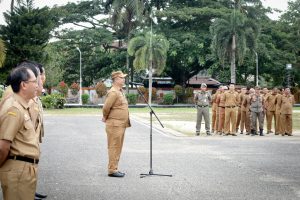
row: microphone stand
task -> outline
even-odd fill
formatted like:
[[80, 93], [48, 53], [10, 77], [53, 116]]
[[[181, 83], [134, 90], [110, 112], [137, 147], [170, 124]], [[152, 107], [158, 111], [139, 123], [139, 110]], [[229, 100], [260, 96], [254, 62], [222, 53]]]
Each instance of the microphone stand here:
[[149, 104], [145, 97], [139, 89], [138, 88], [136, 83], [135, 86], [140, 96], [142, 96], [142, 97], [144, 101], [148, 106], [148, 107], [150, 110], [150, 168], [149, 173], [142, 173], [140, 174], [140, 178], [143, 178], [149, 176], [165, 176], [172, 177], [172, 175], [161, 174], [157, 174], [153, 172], [152, 163], [152, 121], [153, 115], [154, 115], [162, 127], [164, 128], [163, 124], [161, 122], [155, 113], [152, 108]]

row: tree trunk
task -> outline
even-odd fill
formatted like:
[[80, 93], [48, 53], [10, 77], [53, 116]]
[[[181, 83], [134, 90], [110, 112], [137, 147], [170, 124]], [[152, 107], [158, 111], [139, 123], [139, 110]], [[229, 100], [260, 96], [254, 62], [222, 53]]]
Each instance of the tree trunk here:
[[234, 34], [232, 37], [232, 44], [231, 59], [231, 83], [234, 83], [235, 85], [236, 81], [236, 64], [235, 60], [236, 44], [236, 39]]

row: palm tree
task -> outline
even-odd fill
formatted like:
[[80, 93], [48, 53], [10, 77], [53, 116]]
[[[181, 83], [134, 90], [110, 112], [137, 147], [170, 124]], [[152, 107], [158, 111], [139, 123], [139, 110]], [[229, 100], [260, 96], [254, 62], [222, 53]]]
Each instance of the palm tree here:
[[4, 42], [1, 38], [0, 40], [0, 69], [4, 64], [4, 63], [6, 56], [6, 50]]
[[147, 32], [146, 34], [133, 38], [129, 41], [128, 48], [128, 54], [135, 57], [133, 64], [134, 68], [137, 70], [149, 69], [149, 103], [151, 106], [152, 90], [152, 74], [153, 68], [157, 74], [161, 74], [165, 67], [166, 66], [167, 52], [169, 48], [169, 43], [167, 39], [162, 35], [154, 34], [151, 32]]
[[226, 61], [230, 61], [231, 81], [232, 83], [236, 83], [236, 56], [238, 59], [238, 64], [242, 64], [247, 50], [246, 48], [255, 49], [258, 30], [254, 23], [250, 20], [246, 18], [243, 14], [238, 11], [234, 11], [231, 15], [224, 19], [219, 18], [215, 20], [210, 28], [212, 35], [213, 35], [212, 46], [213, 53], [217, 56], [223, 66]]
[[[142, 0], [109, 0], [106, 5], [107, 7], [111, 5], [111, 21], [114, 29], [117, 33], [122, 39], [125, 38], [125, 41], [129, 41], [131, 37], [131, 33], [138, 25], [144, 12], [144, 1]], [[127, 53], [126, 60], [126, 68], [129, 72], [129, 56]], [[126, 79], [127, 83], [126, 88], [128, 94], [128, 79]], [[131, 70], [131, 77], [133, 80], [133, 70]]]
[[[11, 11], [12, 13], [15, 5], [15, 0], [11, 0], [11, 7], [10, 5], [11, 9]], [[18, 0], [16, 1], [18, 5], [19, 4], [23, 1], [21, 0]], [[2, 1], [4, 0], [0, 0], [0, 4]]]

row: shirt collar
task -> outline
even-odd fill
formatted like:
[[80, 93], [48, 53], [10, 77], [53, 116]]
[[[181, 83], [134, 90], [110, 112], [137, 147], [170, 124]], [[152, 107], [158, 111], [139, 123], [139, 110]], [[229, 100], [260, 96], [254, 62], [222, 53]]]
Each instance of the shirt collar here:
[[29, 107], [28, 101], [27, 103], [24, 99], [25, 98], [23, 98], [19, 95], [15, 93], [13, 95], [17, 102], [18, 101], [20, 104], [21, 105], [26, 109], [30, 108]]

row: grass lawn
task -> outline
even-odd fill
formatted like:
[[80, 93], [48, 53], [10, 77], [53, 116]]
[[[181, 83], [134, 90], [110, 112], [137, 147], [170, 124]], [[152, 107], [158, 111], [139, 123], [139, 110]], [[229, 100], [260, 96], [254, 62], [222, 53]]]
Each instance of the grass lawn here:
[[[184, 128], [184, 124], [196, 123], [196, 108], [153, 108], [154, 111], [165, 126], [174, 130], [181, 132], [185, 132]], [[45, 110], [45, 114], [56, 115], [102, 115], [102, 108], [64, 108], [66, 109]], [[149, 108], [130, 108], [130, 114], [146, 120], [150, 119], [149, 118]], [[293, 121], [293, 130], [300, 130], [300, 107], [294, 108]], [[190, 130], [186, 134], [191, 135]], [[157, 120], [153, 117], [154, 122]], [[178, 124], [175, 123], [178, 122]]]

